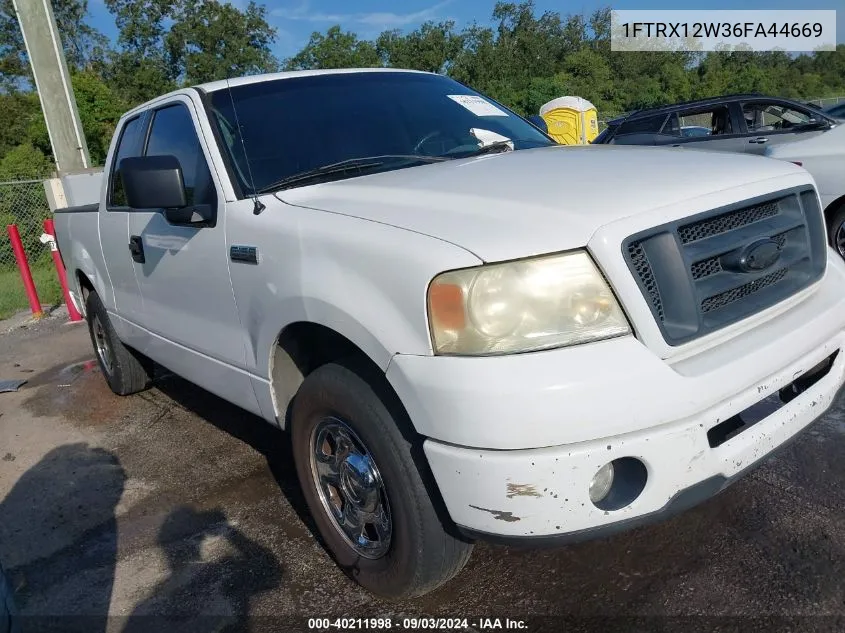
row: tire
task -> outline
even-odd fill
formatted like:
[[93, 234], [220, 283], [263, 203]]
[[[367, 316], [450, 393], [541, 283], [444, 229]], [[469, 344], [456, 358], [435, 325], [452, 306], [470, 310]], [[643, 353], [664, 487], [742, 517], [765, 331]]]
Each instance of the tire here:
[[91, 291], [86, 302], [86, 311], [90, 338], [101, 370], [111, 390], [118, 395], [128, 395], [145, 390], [151, 385], [152, 366], [149, 360], [124, 345], [118, 337], [111, 323], [106, 310], [96, 292]]
[[841, 257], [845, 258], [845, 204], [840, 204], [837, 208], [832, 210], [828, 223], [828, 234], [830, 243], [832, 247]]
[[[429, 592], [448, 581], [462, 569], [470, 557], [473, 544], [450, 532], [452, 528], [421, 450], [421, 441], [397, 400], [380, 381], [384, 377], [369, 373], [367, 369], [350, 363], [323, 365], [307, 376], [294, 398], [291, 422], [294, 461], [307, 504], [327, 548], [339, 566], [354, 580], [374, 594], [391, 599], [416, 597]], [[372, 508], [365, 499], [379, 499], [382, 530], [387, 536], [376, 531], [376, 522], [364, 525], [368, 542], [377, 544], [363, 554], [364, 545], [354, 548], [333, 515], [348, 507], [357, 508], [345, 491], [359, 496], [365, 511]], [[334, 454], [348, 455], [335, 470], [341, 474], [335, 479], [337, 495], [333, 496], [330, 488], [318, 486], [316, 472], [323, 459], [334, 460]], [[357, 485], [368, 477], [348, 476], [355, 456], [359, 463], [361, 454], [366, 456], [363, 461], [376, 466], [368, 472], [382, 483], [376, 496], [371, 495], [373, 488]], [[355, 447], [351, 451], [335, 450], [344, 433]], [[333, 432], [335, 436], [334, 447], [330, 438]]]

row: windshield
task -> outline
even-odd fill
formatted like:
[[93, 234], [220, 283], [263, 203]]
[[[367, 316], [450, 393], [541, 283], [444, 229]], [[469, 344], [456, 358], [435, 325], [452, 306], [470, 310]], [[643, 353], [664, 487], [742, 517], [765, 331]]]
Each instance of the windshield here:
[[235, 176], [245, 194], [272, 189], [274, 184], [292, 177], [347, 161], [372, 157], [382, 157], [377, 169], [332, 171], [339, 178], [423, 164], [430, 161], [424, 158], [414, 162], [413, 156], [457, 158], [474, 154], [486, 146], [507, 141], [508, 147], [516, 150], [553, 145], [552, 141], [528, 122], [481, 95], [446, 77], [428, 74], [395, 72], [363, 72], [344, 74], [329, 74], [267, 81], [211, 92], [212, 118], [216, 121]]

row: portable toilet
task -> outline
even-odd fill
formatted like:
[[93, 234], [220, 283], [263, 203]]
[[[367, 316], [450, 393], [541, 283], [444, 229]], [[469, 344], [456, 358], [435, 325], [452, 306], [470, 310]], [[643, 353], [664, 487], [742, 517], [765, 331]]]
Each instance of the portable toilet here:
[[546, 121], [549, 135], [562, 144], [567, 145], [587, 144], [594, 140], [598, 134], [597, 112], [595, 106], [581, 97], [565, 96], [553, 100], [542, 106], [540, 110], [541, 117]]

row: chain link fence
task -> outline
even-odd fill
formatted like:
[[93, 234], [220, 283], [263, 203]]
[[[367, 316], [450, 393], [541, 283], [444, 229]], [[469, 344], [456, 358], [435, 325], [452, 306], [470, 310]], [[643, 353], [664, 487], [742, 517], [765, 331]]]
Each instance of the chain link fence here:
[[808, 100], [808, 103], [812, 103], [819, 106], [823, 109], [845, 102], [845, 96], [838, 96], [840, 97], [820, 98]]
[[50, 261], [50, 251], [39, 241], [43, 231], [43, 220], [49, 217], [50, 213], [43, 182], [47, 177], [15, 180], [4, 178], [0, 174], [0, 231], [0, 272], [16, 268], [14, 256], [6, 228], [10, 224], [17, 225], [30, 265], [33, 266]]

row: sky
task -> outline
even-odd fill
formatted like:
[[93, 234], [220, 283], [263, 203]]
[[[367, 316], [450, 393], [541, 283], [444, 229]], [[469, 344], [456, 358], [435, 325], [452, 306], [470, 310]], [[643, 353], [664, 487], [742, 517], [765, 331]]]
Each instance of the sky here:
[[[439, 21], [448, 19], [455, 20], [459, 29], [475, 21], [485, 25], [490, 23], [495, 0], [265, 0], [269, 21], [279, 31], [274, 52], [281, 60], [294, 55], [305, 45], [313, 31], [324, 31], [334, 24], [340, 24], [343, 29], [357, 33], [361, 38], [369, 39], [388, 29], [413, 30], [427, 20]], [[778, 9], [797, 9], [794, 0], [708, 0], [704, 2], [680, 3], [676, 0], [617, 0], [611, 3], [606, 0], [534, 0], [539, 13], [550, 9], [564, 14], [577, 13], [590, 14], [598, 8], [611, 6], [615, 9]], [[116, 28], [113, 20], [101, 0], [89, 0], [89, 20], [91, 24], [112, 38], [116, 37]], [[800, 9], [837, 9], [837, 42], [845, 44], [845, 0], [811, 0]], [[233, 5], [246, 4], [246, 0], [234, 0]]]

